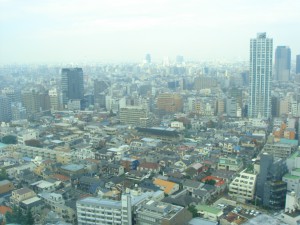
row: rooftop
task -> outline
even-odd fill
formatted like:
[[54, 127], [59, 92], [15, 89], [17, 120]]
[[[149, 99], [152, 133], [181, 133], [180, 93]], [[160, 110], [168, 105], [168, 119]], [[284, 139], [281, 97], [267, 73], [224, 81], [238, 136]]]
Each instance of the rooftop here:
[[283, 178], [290, 179], [300, 180], [300, 177], [295, 175], [289, 174], [285, 174], [283, 177]]
[[222, 210], [215, 207], [210, 206], [206, 205], [196, 205], [197, 212], [198, 211], [204, 211], [208, 212], [212, 214], [218, 214], [222, 212]]
[[61, 167], [62, 169], [70, 171], [75, 172], [84, 168], [84, 166], [82, 165], [72, 164], [68, 164], [70, 165], [66, 165]]

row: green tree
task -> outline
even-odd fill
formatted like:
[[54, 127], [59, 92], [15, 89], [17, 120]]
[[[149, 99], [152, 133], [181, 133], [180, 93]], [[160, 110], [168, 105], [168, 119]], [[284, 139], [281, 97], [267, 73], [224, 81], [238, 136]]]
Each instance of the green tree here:
[[208, 180], [207, 181], [206, 179], [205, 184], [213, 185], [213, 187], [216, 183], [216, 181], [212, 179]]
[[25, 220], [25, 224], [28, 225], [33, 225], [34, 223], [34, 219], [32, 214], [30, 210], [29, 210], [26, 215]]
[[40, 141], [35, 139], [30, 139], [32, 140], [27, 140], [25, 141], [25, 145], [34, 147], [41, 148], [43, 147]]
[[1, 142], [5, 144], [16, 144], [17, 142], [17, 137], [13, 135], [9, 135], [2, 137], [2, 138]]
[[13, 216], [12, 212], [7, 211], [5, 215], [6, 222], [7, 224], [16, 222], [14, 217]]
[[198, 213], [196, 207], [193, 205], [192, 205], [188, 207], [188, 211], [192, 213], [193, 218], [198, 216]]
[[5, 169], [3, 168], [2, 167], [0, 174], [0, 181], [5, 180], [9, 178], [7, 173]]

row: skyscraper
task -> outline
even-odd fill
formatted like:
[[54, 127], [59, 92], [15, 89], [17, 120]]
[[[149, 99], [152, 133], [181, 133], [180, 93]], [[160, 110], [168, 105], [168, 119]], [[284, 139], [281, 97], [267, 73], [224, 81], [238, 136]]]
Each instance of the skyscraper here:
[[12, 118], [11, 106], [11, 102], [9, 98], [10, 97], [8, 97], [4, 95], [0, 95], [0, 122], [10, 122]]
[[300, 74], [300, 55], [297, 55], [296, 58], [296, 74]]
[[271, 87], [272, 65], [273, 39], [266, 37], [266, 33], [258, 33], [256, 38], [250, 40], [250, 72], [249, 102], [249, 117], [255, 118], [260, 117], [269, 118], [271, 115]]
[[73, 99], [82, 100], [84, 96], [83, 76], [83, 72], [82, 68], [63, 68], [61, 71], [61, 82], [62, 96], [63, 106], [65, 107], [68, 103], [69, 100]]
[[289, 47], [287, 46], [279, 46], [276, 48], [275, 55], [275, 80], [280, 81], [288, 81], [290, 78], [291, 58], [291, 51]]
[[94, 83], [94, 98], [95, 106], [98, 108], [105, 108], [105, 97], [107, 94], [110, 86], [110, 82], [109, 81], [101, 80], [95, 80]]

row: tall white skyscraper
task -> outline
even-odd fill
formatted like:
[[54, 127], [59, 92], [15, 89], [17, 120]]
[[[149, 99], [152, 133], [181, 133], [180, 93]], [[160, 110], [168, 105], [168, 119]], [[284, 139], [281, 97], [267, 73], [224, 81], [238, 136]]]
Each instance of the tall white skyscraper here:
[[266, 33], [258, 33], [256, 38], [250, 40], [250, 80], [249, 97], [250, 95], [248, 111], [249, 117], [255, 118], [259, 117], [266, 118], [271, 118], [271, 87], [272, 67], [273, 45], [273, 39], [266, 37]]

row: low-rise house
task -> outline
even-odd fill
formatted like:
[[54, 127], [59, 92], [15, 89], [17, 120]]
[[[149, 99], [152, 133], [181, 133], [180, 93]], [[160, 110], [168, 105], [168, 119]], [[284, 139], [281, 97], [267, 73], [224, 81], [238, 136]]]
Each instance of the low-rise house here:
[[60, 169], [60, 173], [67, 176], [78, 176], [83, 175], [86, 171], [84, 166], [79, 164], [67, 164], [69, 165], [62, 166]]
[[196, 209], [198, 214], [202, 217], [211, 221], [218, 221], [221, 217], [223, 214], [222, 210], [218, 208], [212, 206], [204, 205], [196, 205]]
[[12, 194], [10, 198], [10, 201], [12, 205], [19, 205], [19, 203], [25, 200], [36, 196], [36, 193], [31, 189], [24, 187], [26, 188], [23, 188], [12, 191]]
[[0, 181], [0, 195], [3, 194], [7, 193], [13, 190], [14, 188], [14, 187], [13, 183], [8, 180], [4, 180]]
[[157, 186], [161, 188], [161, 190], [163, 190], [165, 194], [171, 195], [172, 194], [179, 190], [179, 185], [175, 183], [160, 179], [156, 178], [155, 178], [153, 183]]
[[218, 166], [217, 166], [219, 170], [237, 171], [240, 171], [243, 167], [243, 163], [241, 159], [240, 158], [224, 157], [220, 157], [219, 159]]
[[97, 193], [100, 186], [104, 186], [104, 182], [97, 178], [91, 177], [90, 177], [83, 176], [79, 178], [79, 182], [78, 183], [77, 188], [83, 191], [91, 194], [95, 194]]
[[140, 171], [147, 171], [155, 173], [158, 173], [160, 170], [160, 165], [158, 163], [144, 162], [145, 163], [141, 163], [138, 167], [137, 170]]
[[61, 182], [55, 183], [57, 182], [53, 182], [53, 183], [48, 181], [42, 180], [39, 181], [34, 183], [33, 183], [30, 185], [33, 190], [38, 193], [43, 192], [45, 191], [50, 192], [54, 191], [59, 184]]
[[194, 191], [194, 190], [199, 189], [200, 189], [202, 185], [201, 182], [196, 181], [192, 180], [185, 180], [183, 183], [183, 189], [185, 189], [191, 193], [195, 192]]

